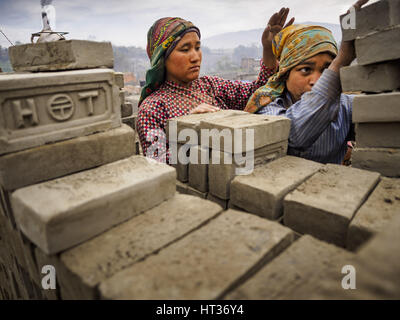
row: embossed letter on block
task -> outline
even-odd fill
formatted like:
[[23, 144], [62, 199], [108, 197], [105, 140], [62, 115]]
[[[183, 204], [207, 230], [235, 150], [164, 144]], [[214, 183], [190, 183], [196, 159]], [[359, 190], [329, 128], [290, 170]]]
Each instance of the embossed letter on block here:
[[115, 128], [121, 126], [120, 113], [119, 89], [114, 81], [114, 71], [110, 69], [90, 69], [73, 71], [24, 74], [0, 75], [0, 155], [58, 141], [86, 135]]

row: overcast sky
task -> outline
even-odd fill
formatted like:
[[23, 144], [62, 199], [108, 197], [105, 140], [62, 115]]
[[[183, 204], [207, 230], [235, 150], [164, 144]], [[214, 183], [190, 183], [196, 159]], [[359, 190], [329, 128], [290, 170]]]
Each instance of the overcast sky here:
[[[145, 47], [147, 30], [157, 18], [167, 16], [178, 16], [191, 21], [200, 28], [203, 38], [226, 32], [255, 29], [264, 27], [272, 14], [283, 6], [291, 8], [291, 16], [295, 16], [298, 22], [310, 21], [317, 22], [338, 23], [338, 16], [345, 12], [356, 0], [326, 0], [322, 1], [312, 0], [118, 0], [54, 0], [53, 4], [56, 9], [56, 23], [57, 31], [69, 31], [68, 39], [87, 39], [101, 41], [105, 40], [117, 45], [132, 45]], [[0, 29], [13, 41], [30, 42], [30, 34], [42, 30], [40, 0], [0, 0]], [[0, 33], [0, 45], [9, 47], [7, 40]], [[370, 0], [371, 4], [377, 0]]]

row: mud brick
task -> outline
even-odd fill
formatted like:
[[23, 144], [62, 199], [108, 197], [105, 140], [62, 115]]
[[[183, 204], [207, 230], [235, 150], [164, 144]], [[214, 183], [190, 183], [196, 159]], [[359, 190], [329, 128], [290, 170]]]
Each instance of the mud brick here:
[[[122, 118], [122, 123], [127, 125], [132, 128], [136, 132], [136, 126], [137, 118], [137, 114], [132, 114], [132, 115], [125, 118]], [[136, 134], [134, 135], [137, 136]]]
[[[212, 157], [210, 161], [209, 170], [209, 192], [221, 199], [226, 200], [230, 198], [230, 185], [233, 178], [239, 174], [249, 174], [252, 170], [254, 168], [286, 155], [287, 151], [287, 141], [282, 141], [282, 142], [263, 147], [254, 151], [254, 163], [253, 160], [253, 156], [249, 153], [246, 154], [245, 159], [245, 163], [239, 164], [235, 159], [235, 155], [230, 154], [225, 152], [221, 152], [217, 150], [212, 150]], [[214, 162], [212, 158], [216, 156], [215, 153], [219, 153], [219, 162]], [[232, 159], [230, 164], [227, 160]], [[245, 168], [247, 164], [249, 168]], [[243, 172], [239, 172], [240, 169]]]
[[123, 118], [132, 116], [133, 110], [133, 108], [132, 103], [129, 102], [125, 102], [121, 104], [121, 117]]
[[229, 200], [224, 200], [212, 195], [213, 194], [209, 193], [207, 195], [207, 199], [215, 203], [216, 203], [221, 206], [224, 210], [228, 209], [228, 204]]
[[400, 5], [398, 0], [382, 0], [380, 1], [366, 6], [361, 9], [356, 11], [356, 29], [343, 29], [343, 20], [347, 14], [342, 15], [340, 18], [342, 29], [343, 41], [353, 40], [357, 37], [364, 36], [373, 31], [380, 30], [392, 26], [400, 24]]
[[385, 61], [400, 59], [400, 24], [395, 26], [387, 29], [386, 30], [373, 33], [361, 38], [356, 39], [355, 42], [357, 61], [359, 65], [365, 65]]
[[288, 229], [276, 223], [248, 214], [232, 210], [224, 212], [204, 226], [145, 260], [127, 268], [101, 283], [99, 287], [103, 298], [120, 299], [215, 299], [224, 295], [228, 291], [244, 281], [263, 265], [271, 260], [287, 247], [293, 240], [293, 233]]
[[202, 192], [208, 192], [208, 166], [210, 159], [210, 150], [199, 146], [195, 146], [191, 148], [191, 155], [197, 154], [197, 159], [194, 159], [196, 163], [191, 159], [188, 170], [188, 176], [189, 186], [190, 186]]
[[[189, 142], [189, 138], [185, 136], [178, 140], [179, 134], [182, 130], [187, 129], [194, 130], [197, 134], [197, 139], [191, 142], [192, 145], [197, 145], [201, 143], [200, 136], [201, 124], [200, 126], [201, 121], [206, 120], [216, 120], [220, 119], [247, 115], [248, 113], [243, 111], [229, 110], [223, 110], [211, 113], [193, 114], [183, 116], [175, 118], [168, 120], [168, 124], [166, 130], [167, 136], [170, 142], [175, 141], [173, 142], [187, 143]], [[170, 126], [176, 126], [176, 132], [172, 131], [170, 133]]]
[[303, 183], [290, 193], [284, 199], [284, 224], [296, 231], [305, 234], [309, 234], [319, 239], [341, 246], [345, 246], [347, 230], [350, 222], [358, 208], [362, 205], [378, 182], [380, 177], [379, 173], [371, 172], [343, 166], [328, 164], [317, 173]]
[[343, 266], [347, 264], [354, 256], [350, 252], [314, 238], [306, 234], [296, 241], [271, 262], [265, 266], [254, 276], [238, 288], [224, 298], [231, 300], [242, 300], [253, 299], [257, 300], [294, 299], [302, 299], [306, 295], [311, 294], [314, 286], [322, 281], [325, 275], [325, 271], [329, 268], [337, 270], [339, 287], [343, 276], [340, 272]]
[[353, 108], [353, 113], [352, 115], [354, 123], [375, 122], [400, 122], [400, 93], [395, 92], [393, 93], [380, 94], [372, 95], [362, 95], [354, 97]]
[[102, 67], [113, 68], [114, 64], [114, 60], [111, 42], [98, 42], [83, 40], [66, 40], [61, 41], [41, 43], [17, 45], [9, 48], [9, 55], [11, 64], [15, 71], [54, 71], [76, 69], [85, 69]]
[[[260, 115], [250, 114], [245, 115], [212, 120], [202, 120], [200, 125], [201, 129], [206, 129], [211, 130], [208, 145], [211, 149], [231, 153], [237, 153], [255, 150], [259, 149], [268, 145], [274, 144], [288, 139], [290, 128], [290, 121], [287, 117], [277, 116]], [[250, 137], [246, 130], [253, 130], [254, 136], [251, 144], [246, 145], [246, 137]], [[226, 131], [227, 140], [220, 138], [225, 136]], [[213, 134], [213, 129], [217, 132]], [[203, 140], [200, 144], [204, 145]]]
[[343, 92], [353, 92], [358, 91], [379, 93], [386, 91], [392, 91], [400, 88], [400, 60], [392, 61], [391, 62], [381, 63], [365, 66], [356, 65], [342, 68], [340, 70], [340, 75]]
[[105, 164], [129, 157], [135, 153], [135, 131], [125, 125], [118, 128], [100, 133], [68, 140], [0, 156], [0, 184], [7, 190], [14, 190], [29, 185], [48, 180]]
[[286, 156], [257, 168], [249, 175], [236, 176], [231, 183], [231, 195], [230, 200], [236, 206], [244, 209], [247, 211], [272, 220], [276, 220], [283, 215], [283, 200], [284, 196], [294, 189], [300, 184], [323, 167], [321, 164], [300, 158], [291, 156]]
[[357, 212], [353, 220], [351, 221], [347, 235], [347, 243], [346, 247], [350, 250], [356, 250], [374, 235], [385, 230], [388, 225], [390, 220], [397, 214], [400, 215], [400, 179], [383, 178], [368, 199]]
[[132, 104], [132, 113], [137, 114], [138, 112], [138, 104], [140, 97], [140, 95], [130, 95], [125, 97], [125, 101]]
[[357, 143], [357, 147], [364, 148], [372, 147], [373, 148], [400, 148], [400, 122], [389, 122], [387, 123], [357, 123], [355, 127], [356, 139]]
[[135, 156], [122, 160], [93, 169], [39, 184], [19, 189], [12, 194], [12, 204], [17, 224], [25, 235], [34, 243], [44, 251], [49, 254], [58, 252], [80, 243], [138, 214], [151, 208], [172, 197], [175, 193], [175, 170], [167, 165], [153, 161], [141, 156]]
[[352, 166], [356, 168], [367, 170], [375, 171], [380, 173], [385, 176], [390, 177], [400, 177], [400, 149], [392, 148], [355, 148], [352, 153]]
[[[185, 145], [181, 143], [177, 143], [177, 155], [176, 162], [178, 163], [172, 163], [172, 159], [170, 159], [170, 162], [171, 166], [175, 168], [177, 173], [177, 179], [182, 182], [184, 182], [184, 183], [189, 181], [189, 160], [190, 152], [191, 148], [186, 148], [186, 146]], [[187, 163], [184, 163], [180, 161], [179, 156], [180, 152], [184, 152], [185, 149], [186, 151]]]
[[124, 88], [124, 76], [122, 72], [115, 72], [114, 75], [114, 81], [117, 86], [121, 89]]
[[209, 201], [186, 195], [177, 194], [172, 198], [164, 202], [160, 205], [82, 244], [62, 253], [59, 258], [66, 268], [79, 277], [83, 287], [95, 288], [101, 282], [128, 267], [142, 260], [186, 236], [218, 215], [222, 210], [219, 206]]
[[121, 126], [120, 103], [117, 86], [113, 84], [114, 78], [114, 71], [110, 69], [91, 69], [60, 72], [11, 74], [0, 75], [0, 114], [4, 115], [0, 119], [0, 154], [18, 151], [50, 143], [108, 130]]

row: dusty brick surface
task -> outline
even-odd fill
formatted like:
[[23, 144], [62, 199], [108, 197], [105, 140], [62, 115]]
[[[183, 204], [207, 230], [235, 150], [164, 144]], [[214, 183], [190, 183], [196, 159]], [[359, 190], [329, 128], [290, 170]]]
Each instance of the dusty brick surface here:
[[283, 250], [292, 242], [293, 234], [289, 229], [278, 224], [249, 214], [228, 210], [199, 229], [155, 255], [120, 272], [102, 283], [99, 287], [103, 298], [120, 299], [216, 299], [232, 286], [244, 280], [257, 269], [272, 259]]
[[172, 197], [175, 193], [175, 171], [169, 166], [153, 161], [141, 156], [134, 156], [127, 159], [122, 160], [90, 170], [17, 190], [12, 195], [12, 205], [17, 223], [26, 236], [46, 253], [55, 253], [82, 242], [138, 214], [151, 208]]
[[134, 145], [135, 132], [124, 124], [122, 127], [104, 132], [47, 145], [1, 156], [0, 159], [0, 184], [7, 190], [12, 190], [65, 175], [113, 162], [130, 156], [135, 153], [135, 143]]
[[[221, 137], [225, 129], [230, 135], [231, 139], [227, 143], [221, 138], [218, 142], [218, 138], [217, 134], [210, 134], [209, 142], [208, 146], [214, 150], [218, 150], [223, 152], [234, 153], [256, 150], [269, 145], [275, 144], [288, 139], [290, 128], [290, 121], [287, 117], [277, 116], [258, 115], [252, 114], [247, 114], [245, 115], [225, 118], [212, 120], [202, 120], [200, 125], [201, 129], [215, 130]], [[246, 144], [247, 129], [253, 130], [254, 136], [253, 142], [250, 146]], [[241, 134], [236, 137], [235, 134], [235, 130], [241, 130]]]
[[400, 122], [400, 93], [396, 92], [392, 93], [379, 94], [369, 95], [360, 95], [355, 97], [353, 103], [353, 113], [352, 115], [354, 123], [362, 123], [369, 122], [367, 123], [384, 122]]
[[229, 200], [224, 200], [219, 198], [215, 196], [210, 193], [207, 194], [207, 199], [214, 202], [218, 204], [225, 210], [228, 208], [228, 204]]
[[208, 165], [209, 161], [210, 153], [209, 149], [201, 148], [200, 146], [196, 146], [191, 149], [190, 153], [197, 153], [198, 156], [196, 164], [192, 160], [189, 164], [188, 173], [188, 182], [190, 186], [202, 192], [208, 192]]
[[[344, 277], [340, 272], [342, 268], [353, 256], [350, 252], [307, 235], [302, 237], [291, 245], [277, 257], [264, 267], [249, 280], [225, 297], [226, 299], [235, 300], [243, 300], [254, 299], [259, 300], [294, 299], [302, 299], [304, 295], [311, 294], [314, 286], [324, 279], [325, 271], [329, 268], [337, 270], [338, 278]], [[338, 283], [340, 286], [340, 279]]]
[[368, 199], [357, 212], [350, 224], [347, 236], [347, 242], [346, 247], [350, 250], [356, 250], [374, 235], [380, 232], [384, 232], [389, 225], [389, 221], [396, 215], [400, 215], [400, 179], [383, 178]]
[[[212, 158], [214, 153], [219, 153], [219, 163], [214, 163], [214, 161], [210, 161], [208, 173], [209, 188], [209, 192], [221, 199], [226, 200], [230, 198], [230, 184], [234, 177], [239, 173], [236, 169], [245, 168], [246, 163], [238, 165], [234, 155], [228, 153], [220, 152], [217, 150], [212, 150]], [[253, 168], [260, 166], [286, 155], [287, 151], [287, 141], [282, 141], [282, 142], [266, 146], [254, 151], [254, 157]], [[248, 166], [251, 167], [251, 160], [252, 158], [250, 154], [246, 154], [246, 161]], [[225, 163], [227, 158], [232, 158], [231, 163]]]
[[359, 65], [366, 65], [386, 61], [400, 59], [400, 24], [382, 31], [376, 32], [355, 40], [355, 45], [356, 51], [357, 61]]
[[66, 40], [64, 41], [49, 42], [43, 43], [27, 44], [12, 46], [9, 51], [10, 61], [15, 71], [54, 71], [74, 69], [84, 69], [102, 67], [114, 68], [114, 60], [111, 42], [98, 42], [83, 40]]
[[400, 84], [398, 79], [400, 79], [400, 60], [364, 66], [357, 65], [346, 67], [340, 69], [340, 75], [343, 92], [353, 92], [358, 91], [379, 93], [386, 91], [392, 91], [400, 88]]
[[362, 148], [400, 148], [400, 122], [389, 122], [385, 123], [360, 123], [356, 124], [355, 128], [357, 147]]
[[173, 198], [150, 210], [78, 246], [64, 252], [60, 256], [61, 261], [68, 269], [79, 277], [84, 284], [90, 287], [94, 287], [99, 283], [131, 265], [143, 259], [147, 256], [165, 247], [199, 227], [222, 211], [220, 207], [214, 203], [191, 196], [177, 194]]
[[236, 176], [231, 183], [231, 200], [234, 205], [261, 216], [272, 220], [276, 220], [283, 215], [283, 197], [320, 169], [322, 165], [315, 162], [296, 157], [286, 156], [254, 169], [250, 175]]
[[378, 172], [385, 176], [390, 177], [400, 177], [400, 148], [355, 148], [352, 153], [352, 166], [356, 168]]
[[348, 226], [355, 213], [367, 198], [369, 194], [379, 181], [379, 173], [372, 172], [336, 165], [328, 164], [322, 169], [295, 189], [284, 198], [284, 224], [296, 231], [304, 234], [308, 234], [325, 241], [344, 247], [346, 242], [346, 237]]
[[[349, 40], [353, 40], [357, 37], [364, 36], [373, 31], [377, 30], [381, 30], [390, 26], [400, 24], [400, 5], [398, 0], [382, 0], [365, 6], [360, 10], [356, 11], [356, 29], [343, 29], [342, 25], [342, 36], [345, 41]], [[340, 17], [341, 23], [346, 15], [346, 13]]]

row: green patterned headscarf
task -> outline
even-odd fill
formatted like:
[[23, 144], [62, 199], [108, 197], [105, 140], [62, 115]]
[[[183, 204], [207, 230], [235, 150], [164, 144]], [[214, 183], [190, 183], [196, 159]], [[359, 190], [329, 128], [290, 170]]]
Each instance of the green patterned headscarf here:
[[275, 36], [272, 44], [274, 56], [279, 60], [279, 71], [269, 79], [267, 84], [255, 91], [249, 100], [246, 106], [245, 111], [253, 113], [272, 102], [284, 92], [286, 85], [286, 76], [290, 70], [304, 61], [320, 53], [327, 52], [337, 56], [337, 45], [332, 34], [329, 30], [319, 26], [299, 25], [291, 25], [280, 32]]
[[165, 61], [168, 56], [176, 45], [187, 32], [196, 32], [200, 38], [200, 32], [198, 28], [194, 26], [191, 22], [177, 17], [166, 17], [158, 20], [152, 25], [147, 34], [147, 53], [149, 57], [151, 65], [150, 69], [146, 73], [146, 83], [141, 92], [141, 96], [139, 102], [139, 106], [146, 97], [157, 90], [165, 80]]

